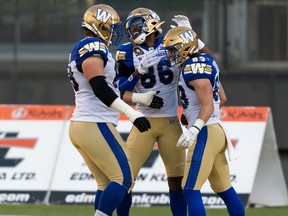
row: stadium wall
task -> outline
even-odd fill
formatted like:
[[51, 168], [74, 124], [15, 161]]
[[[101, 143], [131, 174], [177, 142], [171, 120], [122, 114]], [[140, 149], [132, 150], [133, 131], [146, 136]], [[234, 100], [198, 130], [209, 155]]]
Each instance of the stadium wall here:
[[[75, 106], [63, 105], [0, 105], [0, 180], [1, 184], [0, 191], [0, 203], [29, 203], [64, 204], [92, 204], [93, 202], [97, 185], [82, 158], [70, 142], [68, 134], [69, 119]], [[279, 206], [288, 205], [288, 195], [277, 147], [271, 110], [269, 107], [223, 107], [222, 116], [223, 124], [228, 132], [239, 159], [230, 161], [231, 181], [246, 206], [256, 205], [273, 206]], [[167, 181], [164, 167], [158, 152], [156, 142], [153, 151], [137, 177], [136, 184], [133, 191], [133, 204], [142, 206], [159, 205], [169, 205], [169, 199]], [[224, 203], [211, 189], [207, 181], [202, 188], [203, 201], [206, 207], [224, 207]], [[118, 129], [124, 140], [126, 140], [132, 125], [125, 117], [121, 116]], [[183, 112], [179, 106], [179, 113]], [[270, 187], [270, 185], [277, 185], [277, 187]]]

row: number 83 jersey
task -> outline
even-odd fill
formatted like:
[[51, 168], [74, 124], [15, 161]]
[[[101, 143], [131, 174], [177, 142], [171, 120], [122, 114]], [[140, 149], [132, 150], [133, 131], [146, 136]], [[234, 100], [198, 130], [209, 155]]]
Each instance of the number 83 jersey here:
[[169, 61], [162, 58], [166, 56], [165, 51], [163, 48], [163, 37], [159, 37], [153, 47], [149, 47], [142, 45], [138, 45], [135, 48], [130, 42], [121, 45], [117, 48], [116, 57], [116, 61], [121, 64], [124, 63], [128, 70], [122, 70], [121, 72], [121, 67], [119, 67], [119, 77], [124, 77], [128, 78], [135, 70], [139, 66], [140, 62], [145, 54], [149, 52], [154, 58], [159, 58], [158, 63], [148, 68], [148, 73], [144, 74], [139, 80], [136, 85], [135, 88], [138, 93], [144, 93], [150, 91], [160, 91], [158, 96], [162, 97], [164, 102], [164, 106], [160, 109], [155, 109], [145, 106], [138, 104], [136, 105], [137, 109], [141, 112], [147, 117], [170, 117], [177, 116], [178, 102], [177, 90], [178, 86], [179, 76], [179, 67], [168, 68]]
[[219, 87], [220, 83], [219, 74], [219, 69], [217, 64], [212, 57], [207, 54], [202, 53], [198, 56], [188, 60], [183, 64], [180, 79], [181, 84], [179, 88], [180, 90], [180, 94], [182, 102], [183, 109], [183, 113], [184, 113], [189, 123], [189, 127], [193, 125], [197, 118], [201, 108], [201, 106], [193, 86], [189, 85], [189, 82], [196, 79], [209, 79], [213, 92], [214, 110], [212, 114], [208, 120], [206, 124], [212, 124], [220, 122], [220, 102]]

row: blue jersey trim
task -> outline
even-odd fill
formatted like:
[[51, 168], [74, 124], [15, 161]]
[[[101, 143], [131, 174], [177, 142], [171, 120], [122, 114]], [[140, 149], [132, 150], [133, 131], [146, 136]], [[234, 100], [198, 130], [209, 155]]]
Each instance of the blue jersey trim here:
[[[109, 51], [107, 47], [100, 39], [91, 37], [93, 38], [84, 38], [84, 39], [77, 42], [72, 49], [70, 53], [71, 55], [71, 57], [70, 62], [75, 60], [76, 62], [76, 64], [77, 70], [83, 73], [82, 65], [83, 61], [89, 57], [96, 55], [100, 55], [104, 62], [104, 67], [105, 67], [108, 61], [108, 55]], [[93, 50], [88, 51], [82, 56], [79, 55], [79, 50], [83, 48], [86, 45], [93, 42], [99, 42], [104, 49], [94, 50]]]
[[125, 60], [119, 60], [119, 61], [123, 62], [126, 66], [133, 69], [134, 72], [135, 69], [133, 59], [133, 46], [131, 42], [127, 43], [121, 45], [117, 47], [117, 51], [124, 52], [125, 52]]
[[139, 80], [139, 78], [134, 75], [134, 74], [133, 72], [129, 78], [123, 77], [119, 77], [119, 89], [122, 89], [128, 91], [133, 91], [134, 88]]

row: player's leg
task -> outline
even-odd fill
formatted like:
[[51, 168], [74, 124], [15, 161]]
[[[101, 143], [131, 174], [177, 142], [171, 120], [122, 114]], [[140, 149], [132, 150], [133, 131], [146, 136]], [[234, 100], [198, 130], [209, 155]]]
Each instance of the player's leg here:
[[116, 212], [117, 212], [117, 216], [129, 216], [130, 209], [132, 205], [132, 191], [128, 191], [130, 192], [127, 192], [122, 200], [117, 207]]
[[[87, 155], [95, 165], [95, 167], [91, 167], [91, 163], [88, 163], [94, 176], [101, 188], [101, 180], [104, 179], [103, 174], [111, 181], [103, 191], [100, 198], [97, 212], [102, 214], [111, 215], [132, 185], [133, 181], [132, 175], [127, 156], [125, 152], [125, 145], [121, 137], [115, 127], [109, 123], [77, 123], [72, 125], [75, 127], [70, 127], [70, 134], [76, 134], [80, 135], [79, 139], [75, 137], [74, 141]], [[96, 172], [100, 169], [102, 172]], [[96, 165], [99, 169], [95, 169]]]
[[245, 209], [241, 200], [237, 194], [234, 188], [232, 187], [229, 188], [229, 189], [223, 192], [219, 193], [217, 193], [222, 199], [225, 203], [230, 216], [244, 216], [245, 214]]
[[97, 183], [97, 190], [95, 195], [94, 204], [94, 210], [96, 211], [98, 209], [101, 196], [104, 190], [110, 182], [110, 181], [106, 175], [98, 168], [90, 158], [88, 154], [81, 149], [77, 149], [82, 156], [85, 162], [85, 163], [93, 175]]
[[[134, 178], [136, 179], [137, 176], [141, 168], [152, 152], [155, 141], [155, 138], [153, 134], [154, 126], [150, 119], [149, 120], [151, 125], [151, 129], [149, 131], [142, 133], [136, 128], [134, 127], [133, 126], [126, 142], [127, 147], [130, 155], [130, 162]], [[126, 194], [121, 203], [118, 205], [117, 210], [117, 215], [120, 216], [128, 216], [132, 203], [132, 191], [130, 191], [130, 192]]]
[[182, 183], [183, 188], [184, 186], [184, 194], [188, 204], [188, 209], [189, 215], [206, 215], [204, 205], [202, 201], [200, 190], [212, 171], [214, 161], [218, 154], [223, 148], [223, 138], [221, 134], [219, 135], [218, 130], [214, 130], [216, 129], [218, 124], [212, 124], [207, 126], [203, 127], [198, 136], [195, 144], [189, 149], [187, 157], [187, 163], [185, 169], [185, 174]]
[[[82, 149], [80, 144], [82, 139], [78, 134], [81, 134], [81, 131], [82, 123], [78, 122], [71, 122], [71, 123], [69, 131], [70, 139], [72, 143], [82, 157], [90, 171], [94, 177], [94, 178], [97, 183], [97, 189], [94, 201], [94, 210], [96, 211], [98, 208], [100, 198], [103, 191], [110, 182], [110, 181], [91, 159], [84, 149]], [[94, 176], [96, 174], [97, 172], [97, 176]], [[82, 127], [85, 128], [86, 126]]]
[[176, 144], [178, 140], [182, 133], [182, 129], [179, 122], [178, 117], [172, 118], [162, 118], [154, 124], [157, 125], [159, 136], [158, 140], [158, 144], [159, 152], [164, 163], [168, 179], [169, 192], [170, 200], [170, 207], [173, 215], [180, 216], [187, 216], [187, 206], [186, 201], [182, 192], [181, 182], [183, 178], [186, 154], [184, 149], [176, 147]]
[[[105, 196], [110, 197], [114, 192], [114, 196], [118, 196], [118, 200], [111, 200], [106, 203], [109, 205], [113, 205], [115, 206], [114, 210], [121, 203], [128, 191], [132, 188], [133, 182], [133, 178], [131, 166], [130, 162], [131, 162], [130, 154], [125, 143], [124, 142], [115, 127], [109, 124], [109, 128], [113, 133], [113, 135], [106, 132], [107, 128], [99, 127], [103, 133], [107, 134], [106, 139], [115, 156], [115, 160], [112, 161], [112, 164], [108, 165], [103, 159], [100, 165], [101, 169], [105, 171], [109, 178], [112, 182], [108, 185], [101, 195], [101, 200]], [[114, 169], [118, 166], [119, 170], [117, 175]], [[120, 182], [122, 182], [121, 186], [125, 187], [119, 187]], [[115, 139], [112, 138], [114, 134]], [[110, 169], [114, 166], [115, 168]], [[114, 141], [116, 145], [113, 144]], [[101, 202], [99, 207], [101, 207]], [[123, 173], [123, 175], [120, 174]]]
[[211, 170], [213, 162], [213, 158], [206, 159], [208, 152], [209, 154], [208, 143], [208, 130], [207, 126], [204, 126], [198, 135], [197, 139], [193, 145], [189, 148], [187, 156], [185, 168], [183, 182], [182, 180], [183, 193], [185, 197], [188, 207], [188, 216], [202, 216], [206, 215], [205, 209], [203, 204], [200, 190], [202, 186], [208, 177]]
[[228, 166], [224, 151], [217, 156], [217, 157], [214, 163], [214, 165], [210, 176], [209, 179], [212, 189], [220, 196], [225, 203], [230, 216], [241, 216], [245, 215], [245, 210], [241, 200], [240, 199], [230, 182], [230, 175]]
[[226, 140], [225, 135], [222, 129], [219, 125], [216, 126], [218, 127], [213, 130], [218, 130], [218, 134], [222, 134], [222, 136], [218, 135], [219, 139], [223, 139], [218, 141], [223, 143], [223, 147], [220, 152], [216, 157], [214, 161], [214, 164], [211, 173], [209, 177], [209, 181], [213, 190], [220, 196], [225, 203], [227, 207], [230, 216], [241, 216], [245, 215], [245, 210], [243, 205], [239, 197], [234, 189], [231, 184], [230, 177], [230, 173], [228, 163], [225, 154], [226, 144]]

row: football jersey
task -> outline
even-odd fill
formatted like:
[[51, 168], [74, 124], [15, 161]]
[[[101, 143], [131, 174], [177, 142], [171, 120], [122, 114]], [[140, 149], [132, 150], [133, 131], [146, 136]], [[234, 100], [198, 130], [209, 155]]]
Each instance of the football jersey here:
[[141, 112], [147, 117], [170, 117], [177, 116], [178, 102], [177, 89], [179, 78], [179, 67], [173, 67], [169, 68], [170, 63], [162, 58], [166, 56], [165, 50], [163, 48], [163, 37], [159, 37], [153, 47], [149, 47], [142, 45], [138, 45], [136, 50], [130, 42], [120, 45], [117, 49], [116, 55], [116, 59], [118, 62], [122, 62], [129, 68], [133, 71], [138, 67], [141, 60], [146, 53], [151, 52], [152, 57], [160, 59], [157, 65], [151, 66], [148, 73], [143, 75], [136, 84], [135, 89], [138, 93], [144, 93], [150, 91], [160, 91], [158, 96], [163, 98], [164, 106], [160, 109], [155, 109], [145, 106], [138, 104], [136, 106], [137, 110]]
[[206, 54], [201, 54], [197, 57], [195, 57], [185, 62], [182, 67], [180, 79], [181, 86], [179, 87], [180, 89], [181, 100], [182, 100], [183, 111], [189, 123], [189, 127], [193, 125], [197, 118], [200, 111], [201, 106], [198, 99], [195, 91], [193, 87], [188, 84], [190, 81], [198, 79], [209, 79], [213, 90], [214, 107], [214, 111], [209, 119], [206, 124], [211, 124], [220, 122], [220, 104], [219, 87], [220, 83], [219, 76], [219, 69], [217, 64], [210, 55]]
[[118, 96], [120, 95], [117, 86], [115, 86], [114, 81], [116, 76], [116, 72], [115, 61], [113, 57], [109, 51], [106, 45], [100, 40], [96, 38], [84, 38], [84, 39], [76, 43], [72, 49], [70, 53], [68, 67], [67, 72], [75, 94], [75, 102], [76, 106], [70, 121], [97, 122], [110, 122], [117, 126], [120, 113], [108, 107], [97, 97], [95, 95], [89, 83], [85, 77], [82, 68], [82, 64], [85, 59], [91, 56], [98, 56], [102, 58], [104, 62], [104, 74], [106, 78], [106, 81], [109, 86]]

